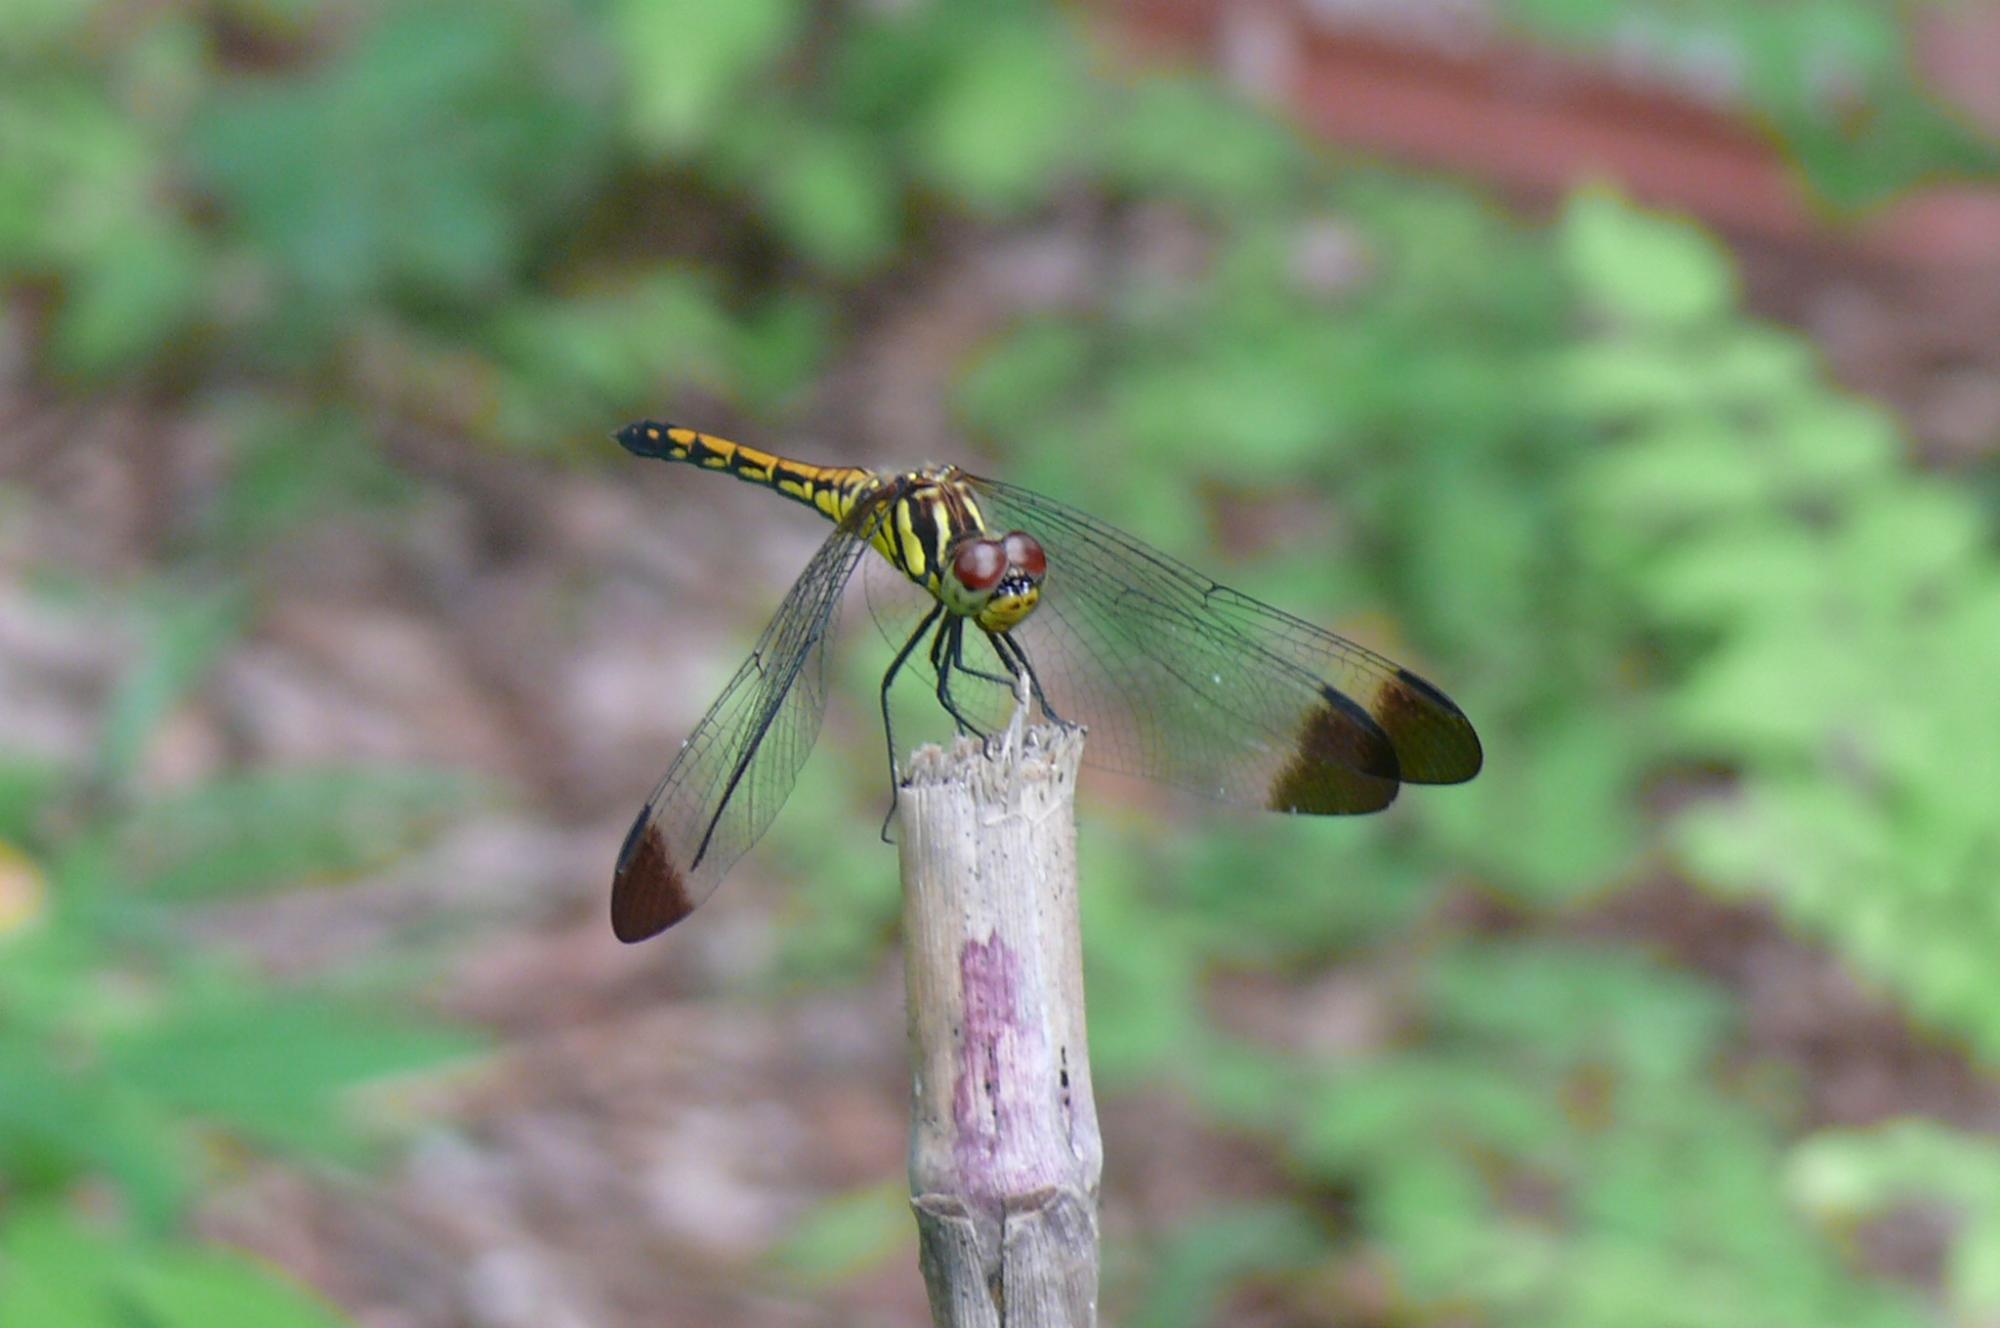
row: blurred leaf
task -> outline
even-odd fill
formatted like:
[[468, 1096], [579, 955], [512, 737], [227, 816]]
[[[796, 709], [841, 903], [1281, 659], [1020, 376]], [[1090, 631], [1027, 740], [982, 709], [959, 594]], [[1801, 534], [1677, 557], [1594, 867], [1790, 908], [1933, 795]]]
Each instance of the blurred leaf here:
[[1826, 1222], [1843, 1225], [1868, 1217], [1890, 1217], [1903, 1205], [1943, 1202], [1954, 1209], [1959, 1220], [1950, 1243], [1946, 1272], [1948, 1300], [1956, 1322], [1978, 1323], [2000, 1313], [2000, 1147], [1990, 1138], [1960, 1133], [1931, 1121], [1909, 1120], [1860, 1131], [1827, 1131], [1809, 1139], [1794, 1150], [1787, 1167], [1786, 1185], [1799, 1204]]
[[332, 63], [307, 78], [230, 84], [217, 94], [196, 128], [195, 145], [202, 170], [242, 233], [280, 270], [303, 303], [280, 304], [283, 336], [259, 350], [299, 354], [344, 331], [336, 312], [371, 299], [393, 300], [407, 292], [428, 313], [444, 302], [488, 299], [517, 274], [536, 233], [569, 207], [598, 170], [596, 77], [570, 56], [577, 41], [559, 10], [520, 1], [440, 0], [392, 8]]
[[735, 373], [746, 399], [782, 403], [807, 388], [819, 373], [834, 342], [833, 314], [827, 303], [811, 295], [780, 294], [747, 313], [736, 343]]
[[224, 649], [234, 642], [242, 627], [242, 604], [236, 595], [226, 592], [172, 593], [160, 597], [146, 635], [106, 707], [97, 762], [101, 777], [120, 783], [133, 778], [146, 747], [169, 714], [197, 686]]
[[1866, 1130], [1825, 1131], [1794, 1148], [1787, 1170], [1787, 1188], [1808, 1209], [1828, 1220], [1852, 1219], [1916, 1197], [1939, 1198], [1976, 1212], [2000, 1211], [2000, 1144], [1987, 1137], [1963, 1134], [1935, 1122], [1909, 1119]]
[[1080, 860], [1090, 883], [1081, 896], [1086, 978], [1091, 1002], [1091, 1046], [1093, 1073], [1099, 1083], [1113, 1087], [1123, 1080], [1182, 1072], [1199, 1079], [1204, 1028], [1196, 985], [1196, 940], [1189, 919], [1175, 919], [1146, 900], [1142, 887], [1148, 875], [1143, 857], [1129, 848], [1130, 834], [1122, 840], [1086, 821], [1081, 828]]
[[1489, 1067], [1451, 1056], [1409, 1054], [1369, 1064], [1349, 1065], [1310, 1102], [1295, 1145], [1298, 1158], [1312, 1170], [1335, 1179], [1351, 1178], [1354, 1172], [1393, 1171], [1407, 1163], [1413, 1153], [1431, 1148], [1491, 1148], [1532, 1155], [1549, 1155], [1567, 1142], [1562, 1120], [1546, 1085], [1516, 1084]]
[[737, 0], [725, 5], [696, 0], [616, 0], [611, 11], [614, 40], [625, 61], [632, 122], [640, 141], [657, 152], [682, 153], [712, 132], [735, 99], [757, 95], [746, 86], [751, 78], [770, 64], [805, 16], [799, 0]]
[[127, 1271], [119, 1297], [149, 1324], [165, 1328], [338, 1328], [345, 1320], [317, 1298], [259, 1268], [241, 1256], [190, 1249], [163, 1251]]
[[112, 249], [111, 239], [130, 232], [133, 216], [144, 216], [155, 163], [135, 124], [120, 114], [102, 89], [59, 68], [29, 69], [0, 85], [0, 205], [0, 268], [16, 273], [84, 270]]
[[470, 788], [462, 777], [407, 770], [378, 771], [266, 772], [208, 783], [190, 792], [152, 801], [124, 820], [113, 832], [117, 859], [131, 888], [161, 899], [191, 899], [254, 889], [274, 889], [379, 867], [408, 851], [470, 802]]
[[986, 352], [962, 379], [957, 397], [973, 425], [988, 433], [1002, 434], [1019, 425], [1017, 421], [1059, 408], [1066, 398], [1089, 382], [1090, 357], [1094, 348], [1092, 338], [1069, 322], [1050, 319], [1023, 323]]
[[1605, 191], [1579, 193], [1567, 208], [1559, 234], [1563, 258], [1586, 299], [1615, 317], [1641, 326], [1680, 327], [1711, 320], [1728, 308], [1735, 298], [1733, 274], [1712, 240], [1690, 225], [1636, 211]]
[[467, 1034], [411, 1019], [407, 1012], [338, 1003], [325, 998], [255, 996], [210, 1002], [108, 1039], [105, 1063], [126, 1083], [162, 1105], [236, 1129], [274, 1146], [337, 1154], [352, 1152], [351, 1137], [338, 1116], [336, 1095], [363, 1082], [435, 1066], [471, 1052], [477, 1044]]
[[498, 432], [517, 442], [547, 449], [573, 437], [579, 420], [623, 420], [659, 395], [692, 388], [724, 393], [736, 387], [741, 357], [741, 330], [728, 314], [709, 275], [688, 270], [662, 269], [628, 276], [614, 288], [592, 289], [557, 298], [517, 301], [490, 327], [491, 344], [506, 372], [500, 383]]
[[[182, 1157], [180, 1139], [151, 1106], [132, 1094], [109, 1090], [89, 1065], [59, 1066], [51, 1063], [51, 1042], [0, 1033], [0, 1125], [0, 1171], [18, 1191], [29, 1195], [59, 1193], [93, 1177], [111, 1179], [142, 1224], [162, 1230], [192, 1197], [193, 1179]], [[8, 951], [9, 962], [16, 961], [19, 951]]]
[[59, 47], [80, 28], [84, 26], [90, 14], [89, 7], [70, 0], [18, 0], [0, 10], [0, 49], [17, 58], [46, 54]]
[[0, 1323], [68, 1328], [308, 1328], [337, 1328], [345, 1320], [311, 1296], [265, 1272], [242, 1256], [145, 1243], [90, 1229], [55, 1210], [32, 1209], [14, 1213], [0, 1228]]
[[[1934, 581], [1940, 586], [1960, 583], [1966, 571], [1986, 555], [1990, 537], [1985, 521], [1964, 495], [1939, 485], [1896, 485], [1857, 509], [1853, 521], [1833, 531], [1827, 543], [1849, 566], [1848, 584], [1855, 598], [1892, 611], [1907, 608], [1903, 597], [1910, 588]], [[1861, 579], [1858, 573], [1878, 568], [1875, 581]]]
[[1991, 1317], [2000, 1312], [2000, 1221], [1991, 1214], [1972, 1227], [1954, 1248], [1946, 1274], [1950, 1297], [1955, 1309], [1968, 1321]]
[[233, 466], [214, 498], [208, 527], [230, 549], [253, 547], [307, 528], [316, 518], [354, 510], [407, 492], [407, 482], [377, 451], [369, 430], [355, 414], [341, 409], [300, 409], [279, 403], [252, 400], [233, 429]]
[[1553, 944], [1489, 945], [1470, 946], [1442, 956], [1430, 968], [1427, 987], [1435, 1015], [1454, 1029], [1506, 1044], [1527, 1057], [1546, 1060], [1552, 1069], [1602, 1062], [1642, 1080], [1655, 1081], [1694, 1074], [1719, 1050], [1732, 1020], [1720, 994], [1693, 980], [1616, 952], [1592, 952]]
[[769, 1258], [783, 1271], [807, 1283], [820, 1286], [837, 1285], [910, 1251], [915, 1233], [908, 1188], [900, 1179], [853, 1190], [819, 1201], [770, 1252]]
[[1648, 754], [1628, 718], [1606, 702], [1596, 714], [1579, 711], [1553, 714], [1542, 720], [1511, 751], [1518, 778], [1471, 789], [1467, 818], [1476, 817], [1481, 831], [1476, 853], [1529, 897], [1551, 902], [1605, 887], [1633, 859], [1643, 844], [1644, 825], [1633, 804]]
[[1304, 1100], [1313, 1069], [1285, 1049], [1266, 1049], [1242, 1040], [1220, 1038], [1204, 1047], [1190, 1084], [1208, 1115], [1225, 1127], [1268, 1132], [1288, 1126], [1295, 1117], [1298, 1104]]
[[1553, 945], [1473, 945], [1446, 955], [1427, 984], [1432, 1050], [1386, 1054], [1370, 1063], [1336, 1065], [1325, 1075], [1294, 1147], [1302, 1164], [1342, 1184], [1360, 1186], [1368, 1228], [1392, 1263], [1414, 1315], [1473, 1312], [1496, 1325], [1593, 1328], [1609, 1322], [1645, 1328], [1835, 1322], [1911, 1328], [1923, 1318], [1895, 1292], [1847, 1273], [1830, 1250], [1787, 1211], [1773, 1184], [1772, 1126], [1708, 1084], [1704, 1064], [1723, 1026], [1724, 1004], [1697, 982], [1629, 959]]
[[1676, 621], [1728, 629], [1736, 640], [1755, 632], [1759, 617], [1788, 615], [1789, 611], [1808, 604], [1826, 589], [1828, 573], [1817, 544], [1799, 531], [1759, 522], [1718, 530], [1705, 539], [1669, 545], [1642, 574], [1661, 615]]
[[915, 129], [917, 156], [935, 180], [976, 207], [1004, 212], [1031, 202], [1048, 186], [1052, 173], [1077, 155], [1073, 128], [1085, 118], [1087, 93], [1077, 68], [1074, 48], [1058, 39], [1046, 24], [998, 7], [985, 13], [984, 31], [959, 45], [953, 69], [937, 83], [929, 103], [919, 109]]
[[[825, 735], [801, 772], [799, 784], [773, 831], [774, 857], [787, 866], [789, 875], [810, 885], [785, 899], [783, 943], [774, 968], [787, 983], [857, 982], [872, 974], [893, 940], [903, 904], [893, 852], [881, 842], [880, 833], [889, 798], [889, 773], [879, 733]], [[852, 649], [842, 675], [850, 680], [849, 695], [873, 697], [887, 657], [863, 658], [865, 651]]]
[[1244, 348], [1240, 353], [1220, 352], [1202, 362], [1198, 374], [1183, 363], [1162, 362], [1150, 373], [1126, 372], [1108, 401], [1115, 428], [1147, 453], [1171, 456], [1177, 451], [1201, 449], [1212, 459], [1218, 453], [1262, 472], [1322, 447], [1326, 437], [1321, 398], [1324, 381], [1305, 378], [1264, 349]]
[[51, 330], [50, 349], [60, 369], [84, 379], [101, 379], [137, 366], [178, 342], [204, 303], [205, 256], [193, 235], [170, 222], [156, 220], [134, 223], [82, 269]]
[[1690, 373], [1686, 356], [1666, 347], [1583, 340], [1551, 353], [1549, 367], [1559, 401], [1599, 426], [1623, 425], [1635, 419], [1658, 424], [1657, 415], [1702, 401], [1707, 386], [1701, 378]]
[[[1829, 392], [1820, 379], [1823, 365], [1812, 346], [1786, 330], [1753, 323], [1721, 323], [1690, 344], [1676, 345], [1669, 353], [1680, 361], [1694, 391], [1680, 397], [1683, 404], [1708, 403], [1729, 412], [1737, 425], [1756, 424], [1769, 412], [1797, 411], [1804, 418], [1818, 417], [1843, 436], [1830, 439], [1824, 457], [1809, 457], [1784, 445], [1797, 435], [1790, 429], [1771, 429], [1773, 453], [1797, 462], [1807, 474], [1824, 474], [1839, 467], [1867, 465], [1867, 451], [1880, 450], [1885, 461], [1900, 448], [1892, 435], [1871, 440], [1860, 437], [1874, 412]], [[1763, 441], [1764, 430], [1752, 429], [1756, 441]], [[1629, 350], [1645, 349], [1627, 342]]]
[[769, 165], [760, 191], [776, 231], [813, 259], [839, 272], [855, 273], [886, 259], [899, 235], [900, 218], [891, 163], [871, 139], [860, 134], [822, 130], [801, 135], [795, 130]]
[[[1384, 842], [1381, 835], [1362, 823], [1332, 823], [1313, 817], [1285, 817], [1268, 826], [1260, 815], [1249, 825], [1216, 809], [1196, 832], [1123, 849], [1141, 861], [1170, 909], [1201, 929], [1203, 948], [1211, 960], [1256, 969], [1282, 969], [1321, 962], [1329, 955], [1399, 932], [1435, 900], [1432, 864]], [[1256, 881], [1257, 889], [1245, 891], [1244, 881]]]
[[1937, 102], [1920, 81], [1910, 34], [1917, 30], [1916, 13], [1926, 5], [1896, 6], [1873, 0], [1814, 0], [1810, 3], [1742, 5], [1723, 0], [1630, 0], [1611, 6], [1585, 0], [1507, 0], [1502, 11], [1537, 37], [1640, 72], [1640, 77], [1678, 86], [1696, 99], [1719, 103], [1763, 120], [1821, 198], [1837, 208], [1861, 208], [1940, 177], [1991, 178], [2000, 170], [2000, 147]]
[[1177, 1225], [1153, 1261], [1156, 1270], [1140, 1308], [1126, 1320], [1136, 1328], [1197, 1328], [1219, 1322], [1230, 1286], [1249, 1274], [1284, 1273], [1306, 1266], [1324, 1256], [1324, 1241], [1306, 1216], [1286, 1207], [1273, 1205], [1254, 1207], [1220, 1207]]
[[29, 1210], [9, 1214], [0, 1229], [0, 1322], [22, 1325], [62, 1325], [66, 1328], [129, 1328], [130, 1317], [108, 1296], [101, 1280], [106, 1267], [104, 1244], [57, 1213]]
[[54, 766], [40, 763], [11, 753], [0, 756], [0, 838], [24, 842], [34, 834], [44, 814], [62, 793], [63, 772]]
[[1956, 112], [1937, 105], [1912, 82], [1901, 80], [1868, 103], [1799, 111], [1782, 115], [1778, 122], [1794, 159], [1820, 194], [1835, 207], [1858, 209], [1883, 203], [1895, 196], [1945, 178], [1989, 180], [2000, 174], [2000, 144]]
[[1142, 80], [1097, 131], [1103, 136], [1100, 162], [1112, 180], [1144, 194], [1176, 194], [1223, 209], [1266, 207], [1295, 189], [1303, 171], [1303, 148], [1295, 136], [1266, 113], [1240, 103], [1203, 79], [1155, 75]]
[[1574, 471], [1578, 497], [1591, 517], [1603, 516], [1606, 545], [1646, 538], [1650, 544], [1663, 535], [1682, 535], [1721, 516], [1753, 516], [1773, 498], [1771, 470], [1731, 427], [1703, 415], [1682, 420], [1669, 418], [1633, 434], [1625, 445], [1579, 461]]

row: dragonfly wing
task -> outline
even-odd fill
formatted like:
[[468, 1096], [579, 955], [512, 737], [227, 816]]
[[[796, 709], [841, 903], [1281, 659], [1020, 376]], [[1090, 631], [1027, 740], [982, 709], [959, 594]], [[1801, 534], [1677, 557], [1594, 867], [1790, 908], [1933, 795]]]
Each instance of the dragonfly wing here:
[[1481, 763], [1479, 742], [1468, 720], [1437, 688], [1373, 652], [1212, 581], [1143, 542], [1042, 495], [984, 479], [971, 481], [989, 528], [1027, 530], [1043, 544], [1050, 564], [1039, 607], [1009, 634], [1023, 646], [1058, 713], [1093, 729], [1086, 755], [1094, 763], [1174, 783], [1222, 800], [1286, 811], [1338, 813], [1375, 811], [1393, 800], [1400, 782], [1449, 783], [1471, 778]]
[[1315, 673], [1358, 701], [1393, 741], [1404, 782], [1424, 784], [1455, 784], [1473, 779], [1483, 766], [1483, 747], [1469, 719], [1443, 691], [1419, 675], [1354, 642], [1299, 619], [1227, 586], [1215, 586], [1208, 600], [1215, 613], [1232, 619], [1243, 633], [1268, 652]]
[[679, 922], [712, 894], [728, 868], [761, 837], [788, 796], [819, 732], [826, 698], [826, 639], [845, 585], [868, 545], [850, 520], [825, 541], [794, 585], [746, 660], [693, 731], [634, 822], [617, 859], [612, 894], [613, 932], [624, 942], [640, 941]]

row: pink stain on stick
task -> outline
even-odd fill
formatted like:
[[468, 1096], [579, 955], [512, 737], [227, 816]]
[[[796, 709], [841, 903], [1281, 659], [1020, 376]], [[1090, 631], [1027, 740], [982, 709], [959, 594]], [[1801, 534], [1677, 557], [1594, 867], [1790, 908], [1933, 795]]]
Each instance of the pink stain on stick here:
[[1063, 1070], [1050, 1056], [1046, 1029], [1034, 1010], [1023, 1010], [1021, 959], [1001, 938], [967, 942], [959, 956], [965, 1020], [953, 1093], [954, 1157], [964, 1195], [998, 1217], [1004, 1195], [1018, 1195], [1061, 1184], [1069, 1160], [1067, 1096], [1061, 1085]]

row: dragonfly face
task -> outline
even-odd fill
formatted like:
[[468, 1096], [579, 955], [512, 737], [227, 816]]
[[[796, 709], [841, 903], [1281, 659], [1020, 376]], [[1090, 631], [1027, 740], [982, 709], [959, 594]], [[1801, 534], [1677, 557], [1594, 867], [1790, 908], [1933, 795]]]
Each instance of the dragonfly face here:
[[1021, 623], [1039, 603], [1042, 582], [1047, 570], [1047, 558], [1039, 542], [1025, 532], [1016, 531], [998, 539], [981, 534], [966, 535], [953, 546], [937, 597], [952, 615], [972, 619], [986, 632], [1005, 632]]
[[1156, 778], [1226, 802], [1303, 814], [1359, 814], [1387, 807], [1404, 783], [1451, 784], [1473, 778], [1484, 759], [1473, 725], [1439, 689], [1390, 660], [1215, 582], [1129, 535], [1048, 497], [944, 466], [893, 475], [797, 462], [675, 426], [643, 421], [620, 431], [617, 441], [636, 454], [721, 470], [810, 506], [836, 523], [741, 667], [689, 738], [633, 824], [615, 869], [611, 920], [620, 939], [638, 941], [678, 922], [713, 892], [727, 868], [762, 835], [788, 793], [816, 736], [825, 701], [826, 640], [843, 590], [870, 547], [931, 596], [929, 610], [903, 640], [882, 684], [881, 707], [894, 770], [888, 689], [922, 645], [938, 702], [963, 732], [988, 732], [1005, 725], [1021, 679], [1046, 717], [1089, 726], [1088, 763]]

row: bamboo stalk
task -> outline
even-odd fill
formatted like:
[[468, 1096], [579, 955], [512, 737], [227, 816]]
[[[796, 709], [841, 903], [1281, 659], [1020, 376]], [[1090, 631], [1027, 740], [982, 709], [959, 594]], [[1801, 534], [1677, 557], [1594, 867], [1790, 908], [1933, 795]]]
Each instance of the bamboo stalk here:
[[952, 1328], [1085, 1328], [1096, 1323], [1098, 1195], [1102, 1158], [1085, 1037], [1073, 803], [1084, 734], [1068, 727], [1024, 726], [1019, 709], [1006, 732], [984, 743], [961, 738], [949, 752], [930, 746], [915, 752], [899, 801], [906, 979], [914, 1086], [909, 1170], [923, 1272], [935, 1324]]

